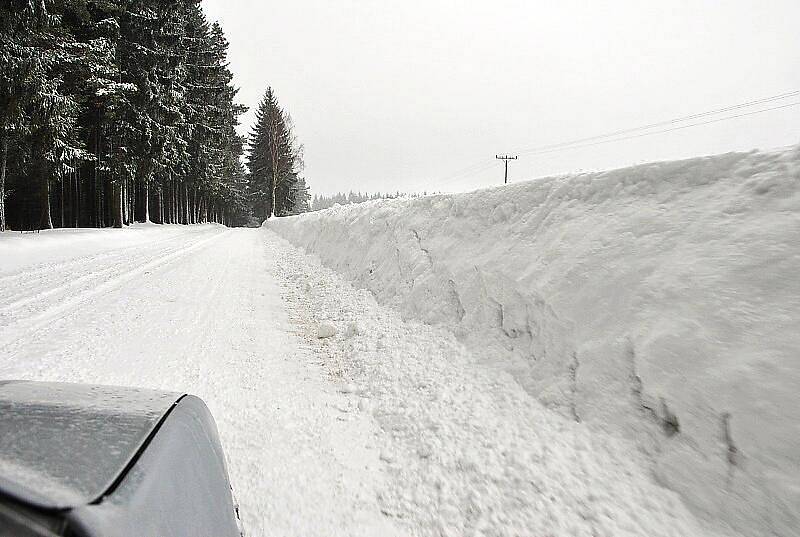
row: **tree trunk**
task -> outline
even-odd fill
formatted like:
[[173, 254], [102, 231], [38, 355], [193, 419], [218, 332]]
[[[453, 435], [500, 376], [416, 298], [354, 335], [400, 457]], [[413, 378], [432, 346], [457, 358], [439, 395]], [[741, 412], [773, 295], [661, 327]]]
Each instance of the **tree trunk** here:
[[119, 223], [118, 227], [122, 228], [126, 225], [125, 222], [124, 205], [125, 207], [124, 186], [124, 181], [120, 180], [118, 184], [118, 194], [117, 199], [118, 203], [117, 214], [119, 219]]
[[39, 228], [42, 229], [53, 229], [50, 206], [50, 183], [49, 178], [45, 172], [41, 174], [43, 180], [42, 182], [40, 196], [41, 212], [41, 216]]
[[121, 218], [123, 226], [127, 225], [127, 193], [126, 184], [127, 182], [125, 178], [120, 179], [120, 190]]
[[133, 178], [129, 179], [128, 188], [128, 203], [129, 207], [128, 212], [128, 220], [129, 224], [133, 224], [136, 220], [136, 202], [137, 182], [134, 176]]
[[102, 176], [98, 179], [98, 227], [105, 227], [105, 213], [104, 209], [105, 201], [105, 189]]
[[268, 218], [272, 218], [275, 214], [276, 194], [276, 190], [277, 182], [273, 179], [272, 183], [271, 192], [271, 203], [270, 212]]
[[173, 224], [180, 224], [180, 201], [178, 181], [175, 179], [173, 186]]
[[[133, 179], [132, 191], [131, 210], [132, 211], [131, 218], [131, 223], [141, 222], [143, 218], [142, 216], [143, 212], [141, 194], [143, 187], [141, 176], [138, 176]], [[137, 169], [137, 174], [140, 173]]]
[[0, 140], [0, 232], [6, 231], [5, 200], [5, 183], [7, 162], [8, 142], [8, 135], [4, 128], [2, 135], [2, 140]]
[[174, 224], [181, 224], [180, 195], [179, 183], [175, 179], [174, 186], [173, 194], [174, 200]]
[[95, 227], [99, 228], [104, 227], [103, 208], [103, 202], [104, 192], [101, 173], [100, 170], [102, 162], [100, 143], [100, 132], [98, 127], [96, 138], [96, 149], [95, 176]]
[[123, 185], [121, 181], [112, 184], [112, 194], [113, 198], [112, 207], [113, 214], [112, 225], [116, 228], [122, 228], [124, 224], [124, 219], [123, 208], [124, 204], [123, 191]]
[[178, 221], [178, 208], [177, 185], [177, 181], [173, 179], [171, 183], [171, 191], [170, 195], [171, 199], [171, 207], [170, 211], [171, 215], [171, 223], [174, 224], [180, 223]]
[[125, 180], [125, 225], [132, 225], [136, 220], [136, 215], [135, 211], [136, 205], [134, 205], [136, 198], [136, 180], [130, 177]]
[[75, 228], [80, 227], [80, 218], [81, 200], [80, 177], [80, 167], [77, 166], [75, 176]]
[[150, 222], [149, 203], [149, 182], [145, 182], [144, 195], [145, 213], [145, 217], [144, 222], [148, 223]]
[[64, 216], [65, 218], [64, 209], [64, 177], [62, 177], [60, 181], [60, 227], [65, 228], [65, 223]]
[[100, 184], [99, 173], [97, 167], [97, 162], [95, 162], [94, 178], [93, 205], [93, 227], [97, 228], [101, 227], [100, 218]]

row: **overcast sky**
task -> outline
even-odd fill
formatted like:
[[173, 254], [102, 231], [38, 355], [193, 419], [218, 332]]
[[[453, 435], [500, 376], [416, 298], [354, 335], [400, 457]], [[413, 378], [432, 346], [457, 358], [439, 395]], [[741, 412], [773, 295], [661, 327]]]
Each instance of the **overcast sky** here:
[[[208, 17], [221, 23], [231, 43], [230, 60], [243, 103], [254, 109], [269, 84], [294, 120], [298, 138], [305, 147], [305, 172], [314, 193], [330, 193], [342, 190], [381, 191], [465, 190], [502, 183], [502, 163], [493, 161], [495, 153], [520, 152], [520, 160], [510, 165], [513, 182], [551, 174], [624, 166], [641, 162], [755, 148], [771, 148], [800, 142], [800, 106], [633, 140], [546, 154], [526, 155], [523, 150], [666, 120], [800, 89], [800, 0], [485, 1], [405, 0], [401, 2], [362, 0], [204, 0]], [[800, 101], [797, 97], [765, 104], [763, 108]], [[249, 131], [252, 110], [242, 118]]]

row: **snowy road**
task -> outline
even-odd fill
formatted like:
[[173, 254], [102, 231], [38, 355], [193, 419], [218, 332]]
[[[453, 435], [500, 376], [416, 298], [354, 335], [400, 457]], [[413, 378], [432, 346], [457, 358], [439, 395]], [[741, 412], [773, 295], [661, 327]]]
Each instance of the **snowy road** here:
[[[389, 521], [377, 509], [375, 484], [381, 480], [378, 456], [368, 451], [374, 440], [370, 422], [340, 420], [346, 400], [326, 379], [323, 371], [290, 331], [260, 231], [207, 226], [188, 229], [170, 228], [143, 244], [114, 249], [114, 241], [102, 242], [92, 254], [0, 274], [0, 377], [130, 385], [187, 391], [203, 397], [215, 415], [229, 461], [230, 472], [250, 535], [390, 535]], [[149, 230], [129, 230], [135, 235]]]
[[[210, 226], [138, 227], [130, 230], [0, 237], [0, 377], [131, 385], [189, 391], [206, 400], [218, 423], [232, 479], [250, 535], [403, 535], [704, 536], [717, 535], [691, 515], [675, 494], [655, 484], [631, 446], [553, 414], [528, 396], [508, 374], [479, 364], [451, 335], [426, 325], [405, 321], [268, 231]], [[333, 339], [316, 339], [317, 322], [332, 322], [340, 331]]]

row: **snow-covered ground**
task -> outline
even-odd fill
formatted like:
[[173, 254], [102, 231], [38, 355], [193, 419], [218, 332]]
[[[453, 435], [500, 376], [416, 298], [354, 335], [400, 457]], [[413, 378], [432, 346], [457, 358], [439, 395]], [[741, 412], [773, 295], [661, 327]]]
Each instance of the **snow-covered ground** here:
[[140, 226], [135, 229], [0, 235], [0, 377], [140, 386], [195, 393], [206, 401], [216, 419], [229, 463], [229, 470], [249, 535], [362, 535], [402, 535], [380, 511], [376, 500], [384, 475], [375, 443], [376, 426], [368, 419], [343, 420], [341, 411], [350, 401], [327, 378], [324, 368], [293, 332], [274, 275], [274, 260], [262, 230], [229, 230], [220, 226]]
[[[674, 493], [653, 483], [644, 457], [627, 442], [588, 428], [550, 410], [524, 392], [511, 375], [481, 363], [449, 331], [412, 320], [403, 320], [398, 312], [378, 304], [369, 291], [356, 289], [333, 271], [310, 259], [284, 242], [277, 242], [278, 272], [292, 321], [350, 399], [349, 413], [367, 414], [379, 428], [377, 444], [388, 478], [378, 495], [381, 511], [413, 535], [436, 537], [484, 536], [623, 537], [712, 537], [727, 534], [700, 524]], [[314, 327], [330, 324], [339, 328], [336, 338], [316, 339]]]
[[[267, 229], [236, 229], [210, 226], [139, 226], [131, 229], [0, 236], [0, 377], [130, 385], [188, 391], [203, 397], [215, 415], [229, 462], [230, 473], [250, 535], [302, 536], [487, 535], [709, 537], [734, 534], [698, 521], [675, 493], [653, 482], [646, 454], [633, 449], [630, 442], [555, 413], [527, 393], [510, 373], [487, 363], [460, 342], [449, 329], [406, 319]], [[329, 325], [335, 329], [333, 337], [317, 338]]]
[[[410, 497], [398, 492], [405, 519], [424, 519], [427, 511], [417, 509], [434, 498], [441, 502], [438, 521], [452, 521], [455, 535], [482, 527], [544, 530], [543, 520], [552, 520], [559, 536], [573, 523], [577, 534], [622, 535], [622, 526], [606, 526], [605, 507], [617, 522], [632, 515], [631, 535], [657, 535], [659, 529], [686, 536], [693, 531], [640, 513], [685, 513], [665, 490], [651, 485], [648, 478], [676, 492], [695, 515], [721, 529], [727, 524], [747, 536], [795, 536], [800, 526], [800, 227], [800, 147], [782, 151], [733, 154], [645, 165], [610, 172], [551, 178], [464, 194], [366, 203], [268, 222], [267, 227], [319, 257], [323, 263], [403, 316], [388, 322], [392, 330], [371, 325], [366, 334], [379, 340], [362, 348], [357, 338], [343, 347], [322, 347], [342, 361], [341, 370], [364, 381], [390, 409], [375, 413], [383, 430], [398, 430], [393, 444], [400, 454], [389, 453], [399, 480], [418, 483]], [[310, 284], [310, 312], [327, 301], [353, 319], [379, 318], [366, 296], [354, 294], [365, 304], [361, 310]], [[459, 352], [454, 339], [414, 346], [420, 336], [440, 329], [454, 335], [467, 349]], [[546, 413], [526, 393], [556, 412]], [[402, 338], [411, 346], [385, 347]], [[316, 270], [302, 276], [321, 283]], [[423, 487], [415, 471], [428, 476]], [[427, 454], [414, 459], [414, 448]], [[438, 328], [413, 324], [416, 319]]]

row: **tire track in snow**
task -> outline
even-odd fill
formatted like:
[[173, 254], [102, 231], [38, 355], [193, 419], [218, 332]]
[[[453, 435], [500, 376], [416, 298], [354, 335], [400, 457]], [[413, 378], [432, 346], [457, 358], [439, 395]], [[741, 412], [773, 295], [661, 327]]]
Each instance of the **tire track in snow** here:
[[393, 522], [380, 513], [375, 493], [384, 476], [374, 444], [374, 424], [368, 419], [355, 420], [344, 411], [348, 399], [332, 384], [296, 335], [290, 333], [284, 305], [275, 282], [274, 258], [268, 257], [260, 230], [232, 230], [221, 239], [178, 258], [147, 277], [135, 276], [120, 284], [118, 292], [96, 294], [58, 323], [43, 324], [35, 334], [28, 334], [24, 342], [0, 352], [0, 377], [137, 386], [193, 393], [204, 399], [215, 417], [228, 461], [232, 484], [239, 500], [248, 535], [278, 535], [288, 537], [400, 537]]
[[[148, 240], [118, 248], [112, 247], [104, 251], [90, 254], [85, 256], [80, 256], [62, 261], [50, 261], [29, 266], [4, 274], [0, 274], [0, 288], [6, 287], [15, 280], [27, 280], [50, 277], [54, 273], [59, 273], [73, 266], [97, 263], [109, 257], [118, 257], [124, 253], [128, 254], [138, 249], [151, 249], [156, 246], [168, 243], [185, 241], [187, 237], [199, 235], [203, 231], [196, 229], [181, 229], [170, 235], [162, 238], [157, 237], [153, 240]], [[106, 232], [111, 230], [105, 228], [96, 230]], [[130, 232], [142, 232], [142, 229], [135, 229]], [[65, 235], [64, 240], [68, 241], [69, 237]]]
[[[109, 293], [146, 272], [158, 269], [192, 253], [225, 235], [229, 230], [216, 233], [210, 237], [202, 237], [193, 243], [180, 245], [176, 248], [166, 251], [151, 252], [147, 261], [129, 269], [124, 268], [118, 273], [114, 273], [117, 265], [79, 279], [75, 282], [68, 282], [56, 288], [42, 290], [33, 296], [18, 302], [24, 305], [74, 288], [77, 283], [92, 282], [91, 276], [98, 275], [97, 282], [94, 287], [83, 289], [72, 295], [29, 315], [15, 319], [11, 324], [3, 327], [4, 334], [0, 338], [0, 352], [6, 352], [10, 346], [31, 336], [58, 316], [76, 308], [97, 296]], [[120, 262], [117, 257], [114, 261]]]
[[47, 263], [24, 268], [19, 271], [0, 278], [0, 301], [6, 304], [0, 307], [0, 318], [26, 305], [74, 287], [92, 278], [102, 279], [104, 273], [125, 269], [125, 265], [140, 255], [152, 257], [158, 254], [154, 251], [160, 247], [163, 255], [175, 250], [175, 243], [180, 248], [200, 240], [203, 235], [196, 230], [182, 232], [162, 239], [79, 257], [65, 262]]

